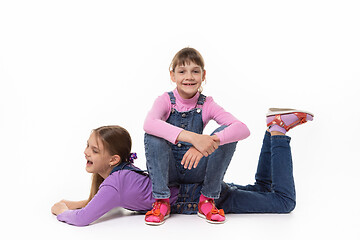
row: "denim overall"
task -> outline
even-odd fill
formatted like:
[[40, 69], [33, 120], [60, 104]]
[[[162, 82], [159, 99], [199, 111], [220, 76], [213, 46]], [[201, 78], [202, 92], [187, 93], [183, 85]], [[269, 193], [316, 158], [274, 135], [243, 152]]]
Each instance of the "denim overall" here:
[[[197, 167], [190, 170], [186, 169], [181, 165], [181, 161], [184, 155], [192, 145], [190, 143], [180, 142], [173, 144], [164, 139], [149, 134], [145, 134], [145, 151], [148, 169], [153, 186], [153, 197], [158, 199], [170, 197], [170, 191], [168, 186], [180, 185], [180, 191], [178, 200], [189, 206], [192, 204], [191, 209], [195, 209], [193, 203], [197, 204], [199, 195], [199, 188], [204, 196], [217, 199], [220, 195], [221, 183], [224, 175], [230, 162], [236, 147], [236, 142], [227, 144], [221, 146], [210, 155], [201, 159]], [[204, 95], [200, 94], [196, 107], [190, 111], [184, 112], [178, 112], [175, 108], [176, 100], [172, 92], [168, 92], [172, 106], [173, 106], [169, 117], [166, 122], [192, 132], [202, 134], [203, 130], [202, 112], [202, 108], [206, 98]], [[213, 134], [222, 130], [227, 126], [222, 126], [216, 129]]]
[[124, 170], [130, 170], [145, 176], [148, 176], [147, 172], [136, 167], [132, 164], [129, 162], [121, 162], [120, 164], [113, 168], [110, 174], [111, 174], [117, 171]]

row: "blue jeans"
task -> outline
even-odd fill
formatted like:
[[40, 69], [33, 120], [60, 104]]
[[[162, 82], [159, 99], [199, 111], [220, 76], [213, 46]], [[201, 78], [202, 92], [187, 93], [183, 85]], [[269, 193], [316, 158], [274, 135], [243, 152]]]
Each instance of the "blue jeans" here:
[[[243, 186], [231, 183], [230, 184], [222, 182], [220, 198], [215, 201], [218, 208], [222, 208], [227, 213], [290, 213], [295, 207], [296, 201], [291, 152], [290, 145], [290, 137], [286, 136], [272, 136], [266, 131], [261, 150], [257, 171], [255, 177], [256, 181], [254, 185]], [[195, 205], [198, 201], [199, 196], [198, 191], [199, 186], [193, 185], [181, 185], [178, 200], [172, 207], [172, 213], [185, 213], [190, 214], [198, 212]]]
[[[170, 198], [170, 191], [168, 186], [193, 183], [198, 183], [202, 185], [201, 193], [205, 196], [211, 198], [219, 198], [221, 190], [221, 183], [228, 166], [235, 151], [236, 146], [236, 142], [222, 145], [210, 155], [201, 159], [197, 167], [190, 170], [186, 169], [181, 165], [181, 161], [184, 155], [192, 145], [182, 142], [177, 145], [174, 145], [163, 139], [149, 134], [145, 134], [145, 150], [147, 162], [147, 166], [153, 186], [153, 198]], [[225, 128], [227, 126], [221, 126], [213, 132], [214, 133]]]

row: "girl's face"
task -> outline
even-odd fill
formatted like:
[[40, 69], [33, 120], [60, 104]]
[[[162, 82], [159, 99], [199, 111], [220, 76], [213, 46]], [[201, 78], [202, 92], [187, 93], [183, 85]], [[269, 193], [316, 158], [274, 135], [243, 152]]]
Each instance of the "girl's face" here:
[[185, 99], [189, 99], [193, 97], [197, 93], [199, 88], [201, 87], [201, 83], [205, 80], [206, 71], [202, 70], [200, 66], [192, 62], [190, 64], [186, 64], [183, 66], [176, 66], [174, 70], [175, 71], [170, 71], [171, 80], [177, 85], [177, 89], [181, 97]]
[[90, 173], [97, 173], [104, 178], [106, 178], [110, 173], [112, 168], [111, 165], [112, 157], [105, 149], [101, 140], [93, 133], [92, 133], [89, 138], [87, 142], [87, 146], [84, 152], [86, 160], [87, 160], [86, 167], [86, 171]]

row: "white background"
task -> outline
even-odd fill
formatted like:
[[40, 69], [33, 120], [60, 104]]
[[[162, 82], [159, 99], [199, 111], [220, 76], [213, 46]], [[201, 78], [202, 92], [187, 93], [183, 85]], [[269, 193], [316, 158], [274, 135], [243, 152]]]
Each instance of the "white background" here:
[[[7, 238], [32, 237], [58, 239], [87, 239], [136, 237], [157, 239], [162, 236], [182, 239], [188, 236], [221, 238], [258, 239], [279, 239], [330, 238], [359, 239], [359, 135], [360, 30], [360, 3], [355, 1], [188, 1], [64, 1], [0, 1], [0, 88], [1, 228], [1, 234]], [[137, 166], [145, 168], [142, 125], [147, 112], [157, 96], [176, 87], [170, 81], [168, 70], [171, 59], [177, 51], [186, 46], [194, 47], [202, 53], [207, 71], [207, 82], [204, 88], [204, 95], [213, 96], [216, 102], [235, 115], [250, 128], [252, 135], [238, 144], [237, 151], [226, 175], [226, 181], [247, 184], [253, 182], [265, 124], [265, 114], [268, 107], [291, 107], [309, 110], [315, 113], [314, 121], [291, 131], [295, 178], [297, 190], [297, 207], [291, 214], [281, 215], [227, 215], [228, 223], [218, 226], [208, 224], [196, 216], [175, 215], [160, 227], [149, 227], [144, 224], [143, 217], [116, 210], [102, 221], [84, 228], [75, 227], [57, 221], [50, 211], [52, 204], [61, 199], [87, 199], [91, 177], [85, 170], [83, 150], [91, 130], [102, 125], [117, 124], [129, 129], [133, 139], [133, 151], [138, 152]], [[215, 128], [216, 124], [208, 124], [207, 133]]]

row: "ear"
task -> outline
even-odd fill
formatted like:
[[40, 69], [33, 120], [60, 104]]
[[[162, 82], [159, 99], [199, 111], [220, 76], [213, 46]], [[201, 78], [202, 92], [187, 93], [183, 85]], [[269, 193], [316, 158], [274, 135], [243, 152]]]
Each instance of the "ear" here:
[[203, 82], [206, 78], [206, 70], [204, 68], [203, 73], [202, 80]]
[[118, 155], [113, 155], [110, 160], [110, 165], [113, 166], [114, 166], [121, 162], [121, 157]]
[[175, 73], [175, 72], [171, 70], [170, 71], [170, 77], [172, 81], [172, 82], [176, 83], [175, 76], [174, 77]]

